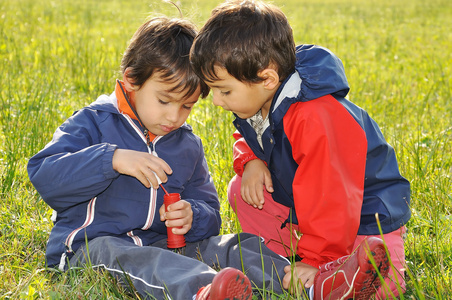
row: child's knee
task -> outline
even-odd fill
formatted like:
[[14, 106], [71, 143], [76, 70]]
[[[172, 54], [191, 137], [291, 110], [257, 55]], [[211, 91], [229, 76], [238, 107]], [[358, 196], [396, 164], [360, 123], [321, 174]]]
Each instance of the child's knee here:
[[[385, 284], [380, 287], [376, 295], [376, 299], [380, 300], [383, 299], [392, 299], [405, 292], [406, 286], [404, 275], [405, 263], [404, 242], [403, 235], [405, 231], [405, 226], [399, 229], [383, 235], [383, 238], [387, 246], [392, 265], [389, 273], [385, 280]], [[358, 235], [356, 239], [354, 249], [366, 237]], [[375, 237], [382, 238], [378, 235], [375, 235]]]
[[227, 191], [228, 199], [230, 205], [233, 209], [235, 212], [236, 208], [237, 204], [241, 199], [241, 195], [240, 191], [241, 187], [241, 177], [237, 175], [236, 175], [230, 180]]

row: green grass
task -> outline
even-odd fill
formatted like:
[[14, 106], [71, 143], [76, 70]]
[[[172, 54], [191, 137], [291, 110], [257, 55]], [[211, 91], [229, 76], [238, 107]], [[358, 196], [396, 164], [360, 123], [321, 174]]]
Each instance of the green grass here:
[[[44, 269], [45, 243], [51, 228], [50, 211], [29, 182], [26, 169], [27, 160], [48, 142], [57, 126], [79, 108], [90, 103], [100, 95], [112, 92], [122, 53], [130, 37], [151, 11], [177, 17], [178, 11], [170, 5], [159, 1], [27, 0], [14, 1], [0, 0], [0, 176], [0, 298], [11, 299], [64, 298], [133, 299], [135, 295], [125, 292], [109, 275], [91, 271], [60, 274]], [[448, 299], [452, 293], [452, 193], [452, 121], [451, 85], [452, 71], [452, 2], [445, 0], [366, 1], [362, 0], [280, 0], [274, 2], [286, 13], [293, 27], [297, 43], [312, 43], [328, 47], [343, 60], [351, 88], [349, 99], [367, 110], [381, 126], [386, 137], [395, 148], [402, 174], [412, 183], [412, 218], [409, 222], [406, 246], [408, 274], [406, 299]], [[226, 202], [226, 186], [233, 173], [231, 163], [233, 138], [232, 115], [215, 107], [206, 99], [197, 105], [189, 120], [203, 140], [209, 165], [222, 202], [223, 234], [239, 230], [234, 216]], [[183, 0], [178, 2], [185, 16], [201, 26], [218, 2], [205, 0], [193, 1]]]

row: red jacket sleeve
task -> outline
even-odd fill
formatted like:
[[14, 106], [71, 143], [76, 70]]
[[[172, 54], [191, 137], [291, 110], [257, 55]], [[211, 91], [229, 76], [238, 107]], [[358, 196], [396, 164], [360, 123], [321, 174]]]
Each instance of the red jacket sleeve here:
[[237, 175], [242, 176], [244, 169], [245, 164], [249, 161], [257, 158], [253, 151], [250, 149], [245, 140], [237, 130], [233, 135], [236, 140], [233, 146], [233, 168]]
[[360, 222], [364, 183], [367, 148], [367, 142], [364, 130], [360, 126], [341, 104], [329, 95], [312, 101], [297, 103], [291, 106], [283, 120], [286, 134], [292, 146], [293, 158], [299, 165], [293, 181], [293, 190], [296, 214], [299, 224], [299, 229], [302, 235], [297, 246], [297, 254], [302, 258], [304, 263], [317, 267], [325, 263], [351, 253]]

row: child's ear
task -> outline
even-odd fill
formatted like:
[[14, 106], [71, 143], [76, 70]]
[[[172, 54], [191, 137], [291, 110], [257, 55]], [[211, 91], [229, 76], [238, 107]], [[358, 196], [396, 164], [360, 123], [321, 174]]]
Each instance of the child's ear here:
[[128, 92], [132, 92], [138, 90], [139, 87], [138, 86], [133, 84], [131, 80], [130, 73], [133, 70], [129, 67], [124, 71], [123, 76], [123, 80], [125, 88], [127, 91]]
[[264, 88], [267, 89], [271, 90], [273, 89], [279, 85], [279, 76], [276, 70], [272, 68], [267, 68], [257, 73], [257, 75], [265, 80], [263, 80]]

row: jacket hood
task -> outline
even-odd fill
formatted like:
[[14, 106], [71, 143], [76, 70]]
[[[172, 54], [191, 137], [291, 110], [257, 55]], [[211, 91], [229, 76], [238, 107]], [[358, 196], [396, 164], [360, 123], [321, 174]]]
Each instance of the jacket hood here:
[[305, 102], [317, 99], [327, 95], [331, 95], [336, 98], [343, 98], [349, 93], [349, 87], [342, 62], [337, 56], [327, 49], [319, 46], [311, 45], [301, 45], [296, 47], [296, 59], [295, 70], [281, 85], [275, 95], [273, 100], [271, 109], [273, 121], [275, 125], [281, 121], [290, 105], [296, 102]]
[[117, 100], [115, 96], [115, 92], [110, 95], [102, 95], [98, 97], [95, 101], [90, 104], [89, 104], [88, 108], [95, 110], [97, 110], [111, 113], [116, 114], [121, 114], [118, 108], [118, 105]]
[[[287, 91], [286, 86], [290, 90], [292, 86], [292, 96], [298, 96], [298, 101], [309, 101], [330, 94], [337, 97], [345, 97], [349, 91], [349, 87], [342, 62], [338, 57], [329, 50], [320, 46], [310, 45], [301, 45], [296, 47], [296, 57], [295, 72], [286, 81], [283, 85], [282, 94], [287, 97]], [[295, 89], [298, 93], [294, 95]]]
[[89, 107], [95, 110], [105, 111], [116, 114], [125, 114], [135, 120], [138, 120], [133, 110], [130, 106], [128, 101], [126, 99], [127, 96], [125, 90], [124, 84], [121, 80], [116, 80], [115, 91], [109, 96], [105, 95], [101, 95], [98, 99], [89, 105]]

